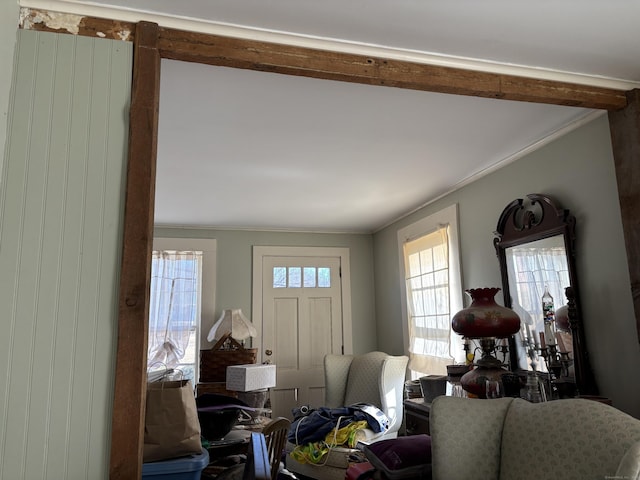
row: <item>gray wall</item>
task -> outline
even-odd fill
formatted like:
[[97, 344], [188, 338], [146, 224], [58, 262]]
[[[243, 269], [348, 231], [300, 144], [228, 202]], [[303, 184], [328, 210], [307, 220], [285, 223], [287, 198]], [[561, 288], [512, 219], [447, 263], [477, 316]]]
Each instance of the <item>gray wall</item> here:
[[65, 480], [102, 479], [108, 476], [117, 316], [117, 292], [122, 236], [123, 200], [132, 58], [132, 43], [20, 30], [14, 83], [9, 104], [9, 130], [0, 193], [0, 301], [3, 332], [0, 338], [0, 480], [38, 479]]
[[252, 246], [303, 246], [326, 247], [347, 247], [350, 251], [353, 335], [353, 350], [356, 354], [376, 349], [374, 298], [372, 239], [371, 235], [294, 233], [282, 232], [246, 231], [197, 229], [157, 228], [154, 236], [170, 237], [215, 238], [217, 243], [216, 315], [226, 308], [240, 308], [251, 315], [252, 297]]
[[379, 232], [374, 237], [376, 312], [378, 345], [380, 349], [398, 353], [404, 350], [401, 323], [397, 229], [454, 203], [458, 203], [461, 246], [463, 283], [465, 289], [488, 286], [501, 286], [499, 268], [492, 242], [499, 215], [508, 203], [529, 193], [544, 193], [556, 198], [565, 208], [569, 208], [577, 218], [577, 267], [588, 348], [601, 394], [611, 398], [615, 406], [640, 418], [640, 384], [637, 380], [636, 368], [640, 363], [640, 349], [635, 328], [635, 322], [607, 118], [603, 115], [538, 150], [451, 194]]

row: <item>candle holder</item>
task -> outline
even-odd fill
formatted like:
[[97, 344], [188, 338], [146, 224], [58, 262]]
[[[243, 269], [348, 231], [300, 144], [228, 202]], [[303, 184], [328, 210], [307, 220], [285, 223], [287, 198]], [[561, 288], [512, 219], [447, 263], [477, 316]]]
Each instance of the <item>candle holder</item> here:
[[547, 372], [546, 381], [550, 399], [569, 398], [575, 396], [575, 383], [569, 375], [569, 371], [572, 361], [568, 352], [560, 352], [556, 344], [550, 344], [538, 349], [545, 365]]
[[502, 363], [506, 366], [508, 366], [508, 363], [507, 356], [509, 352], [508, 348], [508, 344], [506, 339], [502, 339], [501, 343], [499, 347], [500, 351], [502, 355]]

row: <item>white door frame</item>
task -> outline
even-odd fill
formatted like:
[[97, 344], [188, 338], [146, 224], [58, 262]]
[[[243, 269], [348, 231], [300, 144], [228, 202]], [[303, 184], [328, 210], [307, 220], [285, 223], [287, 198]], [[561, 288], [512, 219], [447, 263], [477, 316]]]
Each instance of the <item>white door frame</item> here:
[[263, 276], [262, 271], [263, 257], [268, 256], [317, 257], [339, 257], [341, 266], [342, 314], [342, 326], [343, 354], [353, 354], [352, 328], [350, 274], [350, 264], [349, 249], [341, 247], [297, 247], [275, 246], [253, 246], [252, 315], [252, 322], [259, 333], [252, 343], [253, 348], [259, 345], [258, 358], [258, 364], [263, 361], [262, 329], [263, 283]]

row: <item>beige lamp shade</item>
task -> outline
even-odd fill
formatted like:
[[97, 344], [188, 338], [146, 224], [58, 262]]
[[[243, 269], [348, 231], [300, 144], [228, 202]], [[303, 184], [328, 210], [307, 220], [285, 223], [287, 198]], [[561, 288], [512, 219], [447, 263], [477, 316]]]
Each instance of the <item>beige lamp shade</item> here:
[[250, 321], [246, 317], [240, 309], [229, 309], [223, 311], [222, 315], [209, 331], [207, 339], [210, 343], [218, 340], [228, 333], [231, 333], [231, 337], [238, 341], [242, 341], [248, 338], [257, 336], [257, 331]]

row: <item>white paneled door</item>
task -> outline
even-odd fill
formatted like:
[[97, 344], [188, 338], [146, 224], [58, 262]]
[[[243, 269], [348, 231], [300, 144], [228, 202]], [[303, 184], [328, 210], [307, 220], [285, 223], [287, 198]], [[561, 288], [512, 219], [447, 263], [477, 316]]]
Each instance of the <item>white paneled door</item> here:
[[[262, 302], [260, 307], [261, 325], [261, 352], [263, 361], [270, 361], [277, 366], [277, 385], [270, 392], [273, 417], [282, 416], [291, 418], [291, 408], [303, 405], [322, 406], [324, 394], [323, 359], [327, 353], [342, 353], [345, 337], [343, 289], [345, 278], [341, 276], [344, 259], [340, 254], [326, 255], [328, 249], [306, 249], [292, 248], [289, 256], [278, 250], [272, 254], [254, 255], [254, 262], [259, 263]], [[254, 289], [254, 312], [257, 302]], [[254, 314], [254, 323], [258, 320]]]

